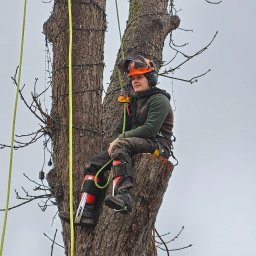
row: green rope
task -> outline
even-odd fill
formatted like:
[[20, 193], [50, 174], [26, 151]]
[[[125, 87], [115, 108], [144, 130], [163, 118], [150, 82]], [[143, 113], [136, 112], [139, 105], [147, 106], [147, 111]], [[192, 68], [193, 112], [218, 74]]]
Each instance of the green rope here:
[[[116, 11], [118, 26], [120, 42], [121, 54], [123, 61], [125, 57], [124, 56], [124, 50], [122, 38], [121, 29], [119, 13], [118, 8], [118, 2], [119, 1], [115, 0]], [[123, 104], [123, 114], [124, 112], [123, 120], [123, 124], [122, 133], [126, 132], [125, 131], [126, 119], [126, 104]], [[123, 87], [123, 83], [120, 70], [118, 70], [118, 77], [121, 89], [122, 91]]]
[[24, 1], [23, 17], [22, 30], [21, 42], [20, 55], [19, 62], [18, 77], [18, 81], [17, 85], [15, 101], [13, 118], [12, 125], [11, 145], [10, 154], [9, 168], [8, 179], [8, 184], [6, 202], [5, 212], [3, 229], [2, 230], [2, 234], [0, 252], [0, 256], [2, 256], [3, 249], [7, 222], [9, 205], [10, 193], [11, 188], [12, 168], [13, 157], [14, 143], [15, 129], [16, 119], [18, 100], [19, 92], [21, 76], [22, 64], [23, 55], [24, 41], [25, 24], [26, 18], [26, 9], [27, 1], [25, 0]]
[[99, 175], [103, 170], [104, 169], [114, 160], [110, 159], [102, 168], [101, 166], [101, 169], [96, 173], [94, 181], [97, 188], [101, 189], [105, 189], [108, 185], [110, 182], [112, 178], [112, 176], [113, 175], [109, 174], [108, 179], [105, 185], [102, 186], [98, 184], [100, 183], [97, 182], [97, 179]]
[[125, 131], [126, 123], [126, 103], [124, 103], [123, 106], [123, 111], [124, 113], [123, 118], [123, 122], [122, 135]]
[[73, 211], [73, 145], [73, 140], [72, 136], [73, 128], [73, 111], [72, 90], [72, 44], [73, 40], [72, 19], [72, 9], [71, 4], [72, 6], [71, 0], [68, 0], [68, 4], [69, 26], [69, 67], [68, 65], [69, 71], [69, 191], [70, 195], [69, 199], [70, 209], [70, 248], [71, 256], [74, 256], [74, 230]]
[[119, 32], [119, 36], [120, 40], [121, 48], [122, 59], [124, 60], [124, 52], [122, 39], [121, 30], [120, 19], [119, 17], [118, 4], [117, 0], [115, 0], [116, 10], [118, 25]]

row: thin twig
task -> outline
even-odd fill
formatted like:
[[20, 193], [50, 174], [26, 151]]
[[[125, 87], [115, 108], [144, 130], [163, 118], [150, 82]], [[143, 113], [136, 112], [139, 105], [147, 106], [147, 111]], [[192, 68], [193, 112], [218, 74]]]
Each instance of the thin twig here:
[[167, 66], [168, 65], [173, 61], [175, 61], [173, 60], [177, 57], [178, 53], [177, 51], [174, 56], [171, 60], [166, 63], [161, 65], [161, 67]]
[[183, 79], [170, 76], [164, 74], [160, 74], [160, 76], [161, 76], [172, 79], [181, 81], [190, 83], [191, 84], [192, 84], [194, 83], [199, 81], [196, 79], [205, 75], [212, 70], [210, 69], [208, 70], [202, 74], [194, 77], [190, 79]]
[[57, 228], [55, 231], [54, 237], [52, 242], [51, 251], [51, 256], [53, 256], [53, 250], [55, 242], [57, 232]]
[[187, 32], [193, 32], [193, 29], [187, 29], [179, 27], [178, 26], [178, 30], [181, 30]]
[[[184, 227], [183, 225], [181, 229], [176, 236], [170, 240], [164, 243], [166, 243], [167, 244], [172, 242], [178, 238], [179, 238], [180, 235], [184, 229]], [[160, 242], [156, 242], [160, 245], [162, 245], [162, 243]], [[162, 238], [164, 235], [161, 235]]]
[[[165, 242], [159, 234], [157, 230], [155, 228], [155, 231], [157, 235], [162, 242], [165, 247], [166, 251], [168, 256], [170, 255], [169, 252], [168, 248]], [[157, 247], [159, 248], [158, 245]]]
[[[9, 207], [8, 210], [11, 210], [26, 204], [32, 201], [38, 199], [47, 197], [44, 195], [40, 195], [38, 196], [33, 197], [35, 198], [28, 199], [28, 200], [24, 202], [19, 204], [12, 207]], [[7, 209], [0, 209], [0, 211], [4, 211]], [[51, 196], [51, 194], [47, 194], [47, 196]]]
[[167, 74], [171, 72], [173, 72], [178, 69], [187, 62], [191, 59], [203, 53], [212, 43], [216, 37], [218, 33], [218, 31], [217, 31], [209, 43], [204, 47], [198, 51], [194, 54], [192, 55], [188, 55], [174, 48], [170, 45], [171, 48], [177, 52], [178, 52], [186, 58], [186, 60], [185, 60], [179, 64], [175, 67], [173, 68], [168, 69], [170, 70], [165, 70], [165, 71], [159, 74], [160, 75]]
[[[25, 85], [22, 87], [23, 88], [19, 90], [19, 94], [22, 100], [26, 106], [33, 114], [34, 115], [43, 123], [45, 123], [45, 122], [42, 118], [37, 115], [36, 110], [32, 110], [31, 106], [29, 106], [29, 105], [25, 99], [22, 93], [22, 89], [23, 89]], [[17, 74], [17, 71], [19, 67], [17, 67], [16, 71], [13, 77], [10, 78], [12, 79], [15, 86], [17, 86], [17, 82], [16, 78]]]
[[211, 4], [219, 4], [223, 1], [222, 0], [218, 2], [212, 2], [208, 0], [204, 0], [208, 3]]
[[49, 190], [51, 188], [45, 185], [43, 185], [31, 179], [24, 173], [23, 174], [28, 180], [37, 185], [40, 187], [42, 186]]
[[39, 131], [34, 131], [36, 132], [32, 132], [27, 134], [20, 134], [22, 135], [15, 134], [15, 136], [19, 138], [20, 137], [26, 137], [37, 134], [38, 132]]
[[156, 247], [162, 250], [167, 252], [176, 251], [177, 251], [189, 248], [190, 247], [192, 247], [192, 244], [188, 244], [190, 245], [182, 247], [175, 249], [171, 249], [169, 250], [168, 248], [168, 251], [166, 249], [162, 248], [159, 246]]
[[[23, 148], [34, 143], [40, 139], [44, 134], [41, 134], [40, 136], [35, 139], [35, 138], [31, 140], [32, 141], [26, 143], [20, 142], [18, 142], [20, 145], [16, 146], [13, 147], [15, 151], [16, 150], [22, 148]], [[2, 144], [0, 142], [0, 149], [8, 148], [12, 147], [10, 145]], [[16, 142], [18, 141], [14, 140]]]
[[50, 240], [50, 241], [55, 242], [53, 243], [64, 249], [64, 246], [59, 244], [59, 243], [56, 242], [52, 239], [45, 233], [42, 234]]

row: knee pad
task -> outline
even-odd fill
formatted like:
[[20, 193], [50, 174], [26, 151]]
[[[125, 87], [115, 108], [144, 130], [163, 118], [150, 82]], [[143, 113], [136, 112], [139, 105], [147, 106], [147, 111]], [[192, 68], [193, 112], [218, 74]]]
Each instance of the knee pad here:
[[126, 176], [133, 177], [132, 170], [132, 168], [125, 162], [118, 161], [114, 161], [113, 164], [112, 168], [111, 168], [113, 179], [114, 179], [119, 176]]
[[95, 175], [97, 172], [98, 171], [96, 167], [90, 164], [86, 166], [83, 171], [83, 175], [85, 176], [89, 174], [91, 175]]
[[[96, 178], [95, 176], [91, 174], [86, 174], [88, 175], [85, 175], [83, 183], [81, 188], [81, 192], [85, 192], [92, 195], [96, 195], [96, 197], [99, 193], [101, 191], [96, 187], [95, 182]], [[100, 182], [100, 180], [101, 179], [97, 178], [97, 182]]]

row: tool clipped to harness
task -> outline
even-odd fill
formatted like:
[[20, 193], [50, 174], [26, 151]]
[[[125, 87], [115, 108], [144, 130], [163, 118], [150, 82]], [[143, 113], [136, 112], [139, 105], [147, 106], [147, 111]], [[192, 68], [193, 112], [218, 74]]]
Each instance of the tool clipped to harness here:
[[131, 96], [130, 98], [129, 94], [127, 94], [123, 89], [120, 91], [120, 95], [118, 97], [118, 102], [123, 103], [130, 103]]
[[130, 96], [126, 95], [122, 95], [118, 96], [118, 102], [123, 103], [129, 103], [130, 101]]
[[152, 154], [161, 156], [163, 157], [167, 157], [168, 159], [169, 155], [169, 153], [167, 156], [167, 154], [160, 142], [156, 139], [155, 142], [157, 146], [157, 147], [154, 152], [154, 153]]

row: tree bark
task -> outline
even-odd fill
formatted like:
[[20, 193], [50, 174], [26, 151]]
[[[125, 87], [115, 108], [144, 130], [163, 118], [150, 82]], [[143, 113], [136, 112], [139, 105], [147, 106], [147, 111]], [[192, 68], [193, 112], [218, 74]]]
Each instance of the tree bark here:
[[[73, 105], [73, 139], [74, 143], [73, 148], [74, 210], [78, 207], [82, 174], [81, 170], [90, 157], [100, 152], [109, 142], [110, 135], [118, 121], [116, 117], [121, 115], [122, 105], [116, 105], [119, 87], [117, 76], [117, 65], [121, 59], [120, 50], [107, 94], [102, 105], [102, 91], [104, 44], [104, 33], [106, 29], [105, 0], [73, 0], [72, 10], [73, 14]], [[75, 256], [98, 255], [123, 255], [128, 256], [151, 255], [152, 249], [152, 237], [151, 232], [174, 166], [164, 158], [148, 154], [135, 155], [134, 164], [135, 182], [133, 192], [134, 204], [132, 213], [125, 215], [115, 212], [100, 204], [98, 223], [94, 229], [75, 227]], [[68, 19], [67, 0], [55, 0], [52, 14], [44, 26], [44, 32], [53, 46], [53, 87], [52, 92], [51, 131], [53, 146], [53, 160], [54, 168], [48, 175], [48, 181], [56, 198], [59, 210], [69, 211], [68, 151]], [[129, 17], [123, 39], [125, 55], [133, 53], [143, 52], [151, 57], [159, 68], [162, 58], [162, 50], [166, 36], [179, 25], [179, 18], [175, 16], [170, 17], [167, 12], [168, 1], [164, 0], [157, 1], [153, 0], [130, 0]], [[70, 255], [70, 232], [69, 225], [63, 222], [63, 233], [66, 255]]]

